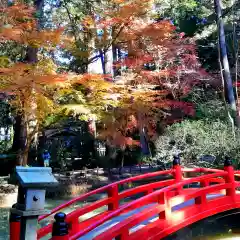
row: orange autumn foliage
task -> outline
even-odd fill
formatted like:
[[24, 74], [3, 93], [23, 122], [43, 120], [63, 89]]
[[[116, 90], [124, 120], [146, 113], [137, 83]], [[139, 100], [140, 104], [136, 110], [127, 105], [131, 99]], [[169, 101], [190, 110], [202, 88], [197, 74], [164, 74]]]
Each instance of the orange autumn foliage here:
[[[34, 15], [36, 9], [23, 4], [14, 4], [14, 5], [0, 9], [0, 40], [3, 44], [8, 41], [14, 41], [23, 46], [24, 47], [52, 47], [57, 44], [61, 44], [63, 29], [47, 30], [42, 30], [38, 29], [36, 17]], [[60, 75], [56, 73], [56, 67], [50, 59], [41, 57], [37, 63], [28, 63], [18, 62], [13, 64], [9, 62], [8, 67], [0, 67], [0, 78], [1, 76], [0, 88], [2, 91], [13, 92], [17, 95], [20, 92], [31, 92], [34, 87], [34, 93], [45, 94], [45, 89], [52, 84], [55, 85], [60, 83], [63, 85], [66, 79], [66, 75]]]
[[54, 30], [42, 30], [38, 29], [37, 25], [37, 21], [34, 15], [35, 9], [22, 4], [15, 4], [15, 5], [8, 7], [0, 9], [0, 42], [9, 41], [14, 41], [20, 44], [26, 45], [32, 47], [51, 47], [61, 43], [64, 44], [65, 42], [72, 41], [68, 37], [64, 36], [64, 28], [58, 28]]
[[[202, 75], [196, 55], [195, 45], [190, 39], [184, 38], [175, 31], [175, 27], [168, 21], [155, 22], [150, 18], [151, 6], [152, 1], [132, 0], [112, 0], [100, 20], [95, 20], [94, 16], [86, 16], [82, 24], [85, 28], [94, 32], [98, 28], [104, 29], [103, 39], [94, 39], [98, 47], [105, 47], [112, 44], [117, 47], [128, 52], [128, 58], [120, 59], [114, 63], [115, 66], [127, 69], [111, 82], [106, 80], [106, 76], [93, 74], [86, 74], [70, 77], [72, 81], [65, 84], [78, 85], [82, 85], [88, 90], [85, 97], [86, 102], [85, 106], [90, 110], [89, 118], [96, 114], [99, 125], [98, 137], [106, 140], [115, 146], [124, 148], [128, 145], [140, 144], [131, 137], [136, 132], [142, 132], [143, 128], [147, 130], [148, 136], [154, 140], [157, 133], [156, 128], [159, 120], [165, 120], [174, 107], [182, 108], [189, 114], [194, 114], [190, 106], [179, 101], [183, 95], [187, 94]], [[63, 29], [48, 31], [36, 29], [36, 20], [33, 16], [34, 9], [29, 9], [22, 5], [15, 5], [5, 10], [1, 10], [1, 22], [0, 41], [13, 41], [32, 47], [51, 47], [58, 44], [63, 46], [67, 39], [63, 35]], [[61, 82], [64, 86], [66, 75], [56, 75], [53, 70], [47, 70], [44, 66], [17, 64], [9, 68], [0, 69], [0, 76], [3, 80], [0, 88], [5, 91], [15, 92], [20, 97], [24, 93], [25, 104], [27, 104], [27, 95], [33, 93], [26, 88], [34, 85], [34, 90], [40, 95], [45, 97], [50, 95], [46, 89], [52, 84]], [[153, 72], [144, 69], [145, 63], [153, 63], [157, 66]], [[167, 97], [170, 92], [175, 101], [170, 101]]]
[[0, 87], [2, 91], [6, 91], [15, 92], [25, 89], [30, 88], [31, 85], [34, 84], [34, 90], [40, 93], [43, 93], [42, 87], [43, 89], [45, 85], [51, 84], [55, 84], [63, 82], [65, 82], [67, 76], [63, 75], [58, 75], [51, 70], [50, 72], [46, 69], [42, 69], [40, 70], [36, 67], [31, 64], [17, 63], [7, 68], [0, 68], [0, 72], [1, 80]]
[[[23, 146], [18, 149], [18, 163], [26, 166], [28, 158], [28, 151], [35, 135], [44, 124], [48, 115], [58, 111], [58, 107], [55, 102], [54, 98], [60, 88], [67, 88], [66, 76], [57, 74], [57, 68], [51, 60], [43, 56], [34, 49], [39, 47], [47, 49], [51, 48], [62, 42], [63, 29], [57, 29], [50, 31], [38, 29], [37, 20], [34, 14], [36, 9], [20, 4], [15, 4], [9, 7], [0, 8], [0, 41], [2, 45], [7, 44], [12, 41], [18, 44], [26, 54], [26, 58], [23, 55], [22, 62], [17, 62], [13, 63], [9, 60], [0, 66], [0, 91], [11, 95], [10, 102], [15, 110], [15, 114], [21, 119], [21, 128], [24, 132], [25, 137]], [[24, 60], [31, 56], [34, 60], [33, 62]]]
[[[112, 10], [106, 11], [106, 15], [95, 24], [99, 27], [105, 29], [110, 28], [115, 29], [111, 37], [117, 36], [114, 46], [126, 51], [129, 55], [125, 59], [121, 59], [114, 63], [114, 66], [119, 69], [122, 67], [127, 68], [117, 79], [113, 80], [112, 96], [116, 99], [117, 106], [113, 108], [110, 107], [105, 114], [105, 118], [100, 125], [99, 137], [106, 139], [112, 144], [124, 148], [129, 143], [139, 144], [135, 140], [128, 141], [134, 133], [139, 132], [145, 128], [149, 137], [153, 139], [157, 136], [156, 127], [158, 122], [168, 118], [168, 117], [174, 109], [182, 109], [184, 115], [194, 115], [194, 109], [192, 104], [182, 102], [181, 98], [189, 93], [194, 85], [203, 79], [209, 78], [208, 74], [202, 69], [198, 60], [195, 44], [192, 39], [185, 38], [183, 34], [178, 34], [175, 27], [170, 22], [166, 20], [155, 22], [150, 17], [150, 6], [151, 1], [139, 1], [113, 1], [116, 7]], [[146, 70], [144, 66], [147, 63], [154, 63], [156, 69], [152, 71]], [[167, 97], [171, 95], [172, 100]]]

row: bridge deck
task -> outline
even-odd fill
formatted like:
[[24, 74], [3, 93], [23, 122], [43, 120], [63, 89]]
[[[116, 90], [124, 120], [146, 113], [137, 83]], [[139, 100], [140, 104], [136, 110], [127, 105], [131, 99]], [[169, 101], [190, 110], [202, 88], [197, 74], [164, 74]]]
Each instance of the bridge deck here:
[[[131, 216], [140, 212], [156, 204], [154, 202], [153, 204], [149, 204], [144, 206], [145, 207], [140, 207], [137, 209], [131, 210], [111, 219], [98, 227], [91, 231], [87, 234], [79, 239], [80, 240], [90, 240], [102, 233], [105, 232], [112, 227], [117, 224], [127, 219]], [[140, 229], [145, 226], [149, 223], [154, 222], [158, 217], [157, 215], [147, 220], [142, 222], [131, 229], [130, 228], [130, 232], [134, 232]], [[190, 199], [192, 200], [189, 200], [174, 206], [171, 211], [175, 211], [180, 210], [185, 207], [190, 206], [194, 204], [194, 199]], [[223, 194], [208, 194], [206, 199], [213, 199], [220, 196], [223, 196]]]

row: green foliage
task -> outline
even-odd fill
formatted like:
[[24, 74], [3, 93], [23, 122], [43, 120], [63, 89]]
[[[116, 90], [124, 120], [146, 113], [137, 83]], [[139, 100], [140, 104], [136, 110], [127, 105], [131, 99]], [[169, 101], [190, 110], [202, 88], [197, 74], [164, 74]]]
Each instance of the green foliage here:
[[[212, 88], [208, 88], [208, 89], [201, 87], [197, 87], [192, 90], [192, 92], [183, 100], [193, 102], [195, 105], [195, 109], [196, 113], [195, 114], [194, 119], [198, 120], [199, 119], [203, 119], [206, 121], [214, 121], [217, 119], [219, 119], [223, 121], [228, 121], [228, 116], [227, 114], [225, 105], [223, 101], [222, 102], [222, 97], [220, 92], [218, 92]], [[228, 110], [230, 111], [230, 109], [227, 105]]]
[[[1, 56], [0, 65], [2, 67], [6, 67], [6, 65], [2, 65], [2, 60], [4, 57], [5, 61], [8, 57], [11, 61], [15, 62], [17, 61], [21, 61], [23, 60], [23, 56], [25, 52], [25, 51], [24, 47], [23, 47], [18, 44], [14, 42], [3, 42], [5, 43], [0, 43], [0, 58]], [[8, 60], [4, 62], [7, 63], [9, 63], [9, 60]]]
[[219, 164], [224, 158], [227, 155], [234, 159], [240, 159], [240, 130], [236, 129], [236, 140], [233, 135], [232, 127], [229, 123], [229, 119], [226, 110], [225, 105], [221, 98], [221, 94], [212, 88], [210, 87], [206, 88], [202, 87], [197, 87], [183, 100], [195, 103], [196, 115], [190, 120], [186, 120], [180, 123], [172, 124], [174, 125], [168, 127], [165, 132], [156, 142], [156, 148], [157, 154], [155, 158], [166, 162], [171, 161], [174, 154], [180, 154], [183, 160], [183, 163], [187, 165], [192, 164], [196, 166], [206, 166], [211, 167], [211, 165], [200, 161], [200, 157], [204, 155], [212, 155], [216, 157], [216, 164]]
[[[209, 70], [214, 70], [219, 69], [219, 65], [217, 60], [218, 56], [217, 51], [217, 28], [215, 20], [215, 11], [213, 1], [201, 0], [202, 1], [192, 0], [156, 0], [157, 6], [157, 16], [161, 17], [165, 17], [173, 20], [175, 26], [177, 26], [177, 29], [182, 32], [189, 36], [194, 36], [198, 41], [198, 52], [200, 60], [203, 65], [203, 67]], [[233, 32], [232, 23], [234, 18], [235, 22], [238, 18], [239, 12], [239, 1], [222, 0], [225, 29], [226, 33], [226, 41], [228, 48], [230, 60], [230, 65], [234, 59], [232, 57], [233, 53], [232, 46], [233, 46], [232, 39]], [[233, 8], [231, 7], [234, 2], [237, 5]], [[204, 19], [204, 22], [201, 21]]]
[[224, 121], [226, 121], [228, 120], [228, 116], [227, 116], [225, 107], [223, 102], [218, 100], [219, 99], [214, 99], [207, 102], [198, 104], [196, 108], [196, 116], [194, 116], [198, 119], [212, 120], [213, 121], [217, 119]]
[[166, 16], [170, 16], [174, 18], [177, 22], [180, 19], [185, 18], [186, 16], [189, 12], [193, 12], [196, 8], [198, 6], [197, 1], [193, 0], [185, 0], [181, 1], [177, 0], [172, 0], [168, 1], [164, 0], [157, 0], [157, 6], [158, 12], [162, 15]]
[[10, 106], [9, 105], [6, 101], [1, 101], [0, 99], [0, 113], [1, 111], [0, 118], [0, 127], [5, 127], [11, 125], [11, 119], [9, 115], [10, 110]]
[[216, 162], [220, 163], [226, 155], [231, 156], [232, 159], [240, 159], [240, 130], [236, 130], [236, 139], [234, 139], [232, 132], [231, 126], [220, 120], [210, 121], [199, 120], [195, 121], [186, 120], [184, 121], [173, 125], [168, 127], [164, 135], [158, 138], [156, 142], [156, 146], [157, 154], [156, 158], [165, 161], [171, 161], [174, 154], [180, 154], [183, 160], [183, 164], [186, 165], [193, 164], [197, 165], [201, 165], [200, 161], [200, 157], [204, 155], [214, 155], [216, 158]]
[[12, 144], [13, 132], [11, 125], [12, 125], [12, 119], [9, 114], [10, 112], [10, 108], [9, 104], [5, 101], [0, 101], [0, 110], [1, 114], [0, 115], [0, 128], [6, 128], [11, 131], [10, 136], [12, 137], [8, 140], [0, 140], [0, 153], [6, 152], [7, 151], [11, 148]]
[[223, 101], [223, 94], [220, 87], [217, 91], [214, 85], [220, 84], [219, 80], [215, 79], [215, 84], [213, 81], [213, 85], [214, 86], [210, 85], [203, 87], [195, 87], [192, 91], [187, 98], [183, 99], [186, 101], [192, 102], [194, 103], [195, 111], [195, 115], [190, 119], [195, 120], [203, 120], [207, 122], [213, 122], [217, 120], [219, 120], [223, 122], [232, 124], [232, 119], [234, 119], [234, 115], [235, 113], [228, 104]]
[[[66, 68], [71, 71], [79, 73], [87, 73], [88, 63], [91, 62], [90, 57], [90, 53], [93, 53], [95, 49], [92, 45], [95, 41], [94, 38], [95, 32], [87, 30], [82, 27], [82, 21], [88, 16], [93, 15], [93, 11], [98, 16], [104, 12], [103, 7], [103, 3], [106, 1], [99, 1], [95, 0], [91, 1], [85, 0], [80, 1], [76, 0], [63, 0], [60, 5], [48, 0], [48, 2], [51, 6], [52, 24], [57, 26], [60, 25], [65, 27], [65, 32], [74, 38], [74, 42], [61, 52], [63, 58], [68, 62]], [[64, 65], [62, 60], [60, 64]]]
[[55, 113], [53, 114], [52, 114], [46, 117], [44, 122], [43, 125], [45, 127], [53, 126], [61, 121], [66, 119], [66, 116], [62, 115], [64, 114], [59, 113]]
[[[12, 143], [13, 137], [11, 137], [11, 139], [10, 140], [0, 141], [0, 154], [3, 153], [4, 153], [10, 150], [12, 146]], [[12, 134], [10, 135], [12, 136]]]

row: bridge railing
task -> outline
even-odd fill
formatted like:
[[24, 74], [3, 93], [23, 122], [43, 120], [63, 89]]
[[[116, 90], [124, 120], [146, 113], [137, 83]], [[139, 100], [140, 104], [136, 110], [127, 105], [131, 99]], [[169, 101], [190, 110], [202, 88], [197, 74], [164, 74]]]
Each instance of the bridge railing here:
[[[66, 203], [59, 206], [51, 211], [51, 213], [40, 217], [39, 222], [54, 214], [80, 201], [84, 201], [89, 197], [101, 193], [107, 193], [107, 197], [90, 204], [88, 204], [73, 211], [68, 214], [66, 220], [70, 226], [70, 231], [71, 239], [77, 239], [109, 219], [131, 208], [135, 208], [137, 205], [128, 205], [132, 203], [126, 203], [119, 205], [122, 199], [141, 193], [152, 197], [146, 199], [156, 203], [155, 195], [152, 196], [153, 191], [155, 194], [160, 189], [182, 181], [184, 172], [193, 172], [201, 174], [209, 173], [220, 174], [220, 175], [213, 175], [210, 179], [206, 178], [201, 181], [201, 186], [207, 186], [212, 183], [222, 183], [226, 181], [218, 176], [225, 173], [223, 170], [202, 168], [192, 169], [182, 169], [178, 161], [180, 159], [175, 159], [173, 163], [173, 169], [144, 174], [119, 181], [103, 187], [82, 195]], [[119, 190], [119, 186], [141, 180], [147, 180], [155, 177], [159, 177], [161, 176], [172, 176], [172, 178], [167, 180], [153, 182], [120, 192]], [[79, 218], [85, 214], [104, 206], [108, 206], [106, 211], [79, 223]], [[38, 230], [38, 239], [43, 237], [52, 232], [52, 225], [51, 223]], [[187, 180], [184, 180], [185, 184], [174, 185], [174, 191], [171, 191], [172, 196], [176, 195], [182, 188], [188, 184]], [[196, 178], [190, 180], [189, 184], [196, 182]], [[143, 205], [148, 202], [141, 197]], [[79, 232], [79, 226], [81, 226], [81, 230]]]
[[[100, 240], [117, 238], [119, 240], [131, 239], [130, 236], [134, 239], [141, 237], [142, 239], [149, 234], [149, 228], [146, 226], [136, 232], [130, 233], [130, 229], [145, 221], [147, 221], [151, 218], [158, 216], [151, 224], [159, 227], [162, 224], [158, 224], [161, 220], [174, 221], [174, 216], [176, 216], [178, 212], [177, 210], [173, 210], [176, 206], [182, 203], [194, 199], [194, 205], [190, 207], [186, 205], [186, 208], [189, 208], [188, 215], [194, 216], [194, 211], [199, 214], [202, 209], [202, 214], [198, 215], [199, 219], [209, 216], [209, 212], [203, 211], [207, 209], [207, 204], [211, 201], [211, 204], [216, 208], [224, 205], [229, 205], [229, 201], [234, 201], [235, 193], [236, 193], [235, 189], [240, 186], [240, 183], [236, 183], [234, 180], [234, 175], [233, 168], [230, 167], [220, 172], [194, 178], [195, 179], [188, 179], [159, 190], [129, 204], [126, 208], [139, 207], [142, 205], [148, 204], [154, 200], [159, 203], [146, 209], [109, 229], [108, 231], [101, 234], [94, 238], [94, 240]], [[186, 195], [182, 195], [179, 199], [179, 195], [175, 196], [171, 194], [173, 190], [184, 187], [184, 186], [198, 181], [203, 188], [191, 192]], [[225, 195], [222, 197], [215, 200], [207, 200], [207, 195], [221, 190], [225, 190]], [[218, 179], [219, 177], [221, 180], [219, 184], [213, 185], [205, 184], [210, 182], [214, 179]], [[72, 236], [71, 240], [75, 239], [82, 234]], [[113, 212], [110, 217], [120, 213]], [[181, 219], [176, 218], [176, 222]], [[214, 214], [212, 210], [210, 214]], [[198, 206], [198, 209], [193, 207]], [[122, 209], [118, 211], [124, 211]]]
[[[86, 200], [89, 197], [102, 193], [107, 193], [107, 197], [85, 206], [77, 209], [69, 213], [66, 220], [70, 225], [70, 231], [74, 232], [78, 230], [79, 221], [79, 217], [83, 216], [85, 214], [93, 211], [99, 208], [107, 205], [108, 209], [106, 213], [114, 210], [118, 209], [120, 204], [119, 204], [121, 200], [125, 198], [139, 193], [143, 193], [148, 194], [152, 192], [156, 189], [164, 187], [172, 184], [175, 180], [174, 178], [157, 182], [152, 183], [139, 186], [135, 188], [126, 190], [120, 193], [119, 191], [119, 187], [127, 183], [132, 183], [141, 180], [146, 180], [150, 179], [154, 177], [169, 176], [171, 177], [174, 172], [174, 169], [170, 169], [170, 170], [154, 172], [141, 175], [122, 180], [108, 185], [92, 191], [75, 198], [53, 209], [50, 214], [39, 217], [39, 222], [62, 210], [78, 202]], [[43, 227], [38, 230], [38, 239], [39, 239], [52, 232], [52, 225], [51, 223]], [[93, 221], [98, 218], [92, 218], [92, 222]]]
[[[95, 222], [84, 229], [82, 229], [70, 239], [76, 239], [84, 235], [95, 228], [111, 218], [120, 214], [127, 210], [131, 209], [132, 207], [133, 209], [137, 206], [133, 205], [125, 204], [115, 211], [114, 210], [114, 214], [110, 213]], [[175, 183], [182, 180], [182, 173], [185, 170], [181, 168], [179, 164], [173, 164], [173, 168], [172, 173], [174, 177], [175, 181], [174, 180]], [[222, 182], [221, 179], [212, 177], [212, 179], [208, 180], [205, 179], [206, 184]], [[216, 170], [212, 169], [203, 169], [202, 167], [200, 172], [204, 173], [207, 172], [213, 172]], [[130, 189], [132, 190], [128, 191], [128, 195], [134, 194], [137, 190], [138, 189]], [[147, 189], [150, 184], [142, 186], [140, 186], [139, 189], [142, 188], [142, 189], [146, 188]], [[182, 187], [183, 186], [176, 186], [175, 189], [179, 191]], [[142, 205], [140, 206], [142, 206], [148, 203], [148, 202], [141, 201]], [[222, 170], [217, 170], [218, 173], [224, 173], [224, 171]], [[125, 192], [121, 194], [125, 197], [126, 192]], [[177, 193], [173, 191], [171, 194], [173, 195]], [[153, 197], [151, 200], [153, 203], [155, 200]], [[193, 180], [189, 183], [192, 183], [197, 182]], [[157, 184], [161, 184], [159, 183], [154, 183]]]
[[[193, 199], [194, 203], [192, 207], [186, 206], [189, 211], [185, 211], [185, 216], [190, 215], [193, 222], [194, 210], [198, 219], [199, 220], [210, 215], [214, 214], [217, 208], [222, 208], [222, 210], [227, 210], [229, 203], [235, 200], [236, 193], [235, 189], [240, 186], [240, 182], [235, 182], [233, 166], [226, 166], [223, 171], [218, 171], [218, 173], [211, 174], [194, 178], [195, 179], [187, 179], [157, 191], [131, 203], [127, 207], [132, 207], [134, 204], [136, 208], [143, 204], [149, 204], [154, 198], [159, 204], [152, 206], [138, 214], [133, 215], [133, 216], [109, 229], [107, 232], [101, 234], [94, 238], [94, 240], [112, 239], [117, 238], [118, 240], [135, 238], [139, 237], [143, 238], [149, 236], [149, 228], [146, 226], [139, 230], [130, 234], [130, 229], [145, 221], [158, 216], [151, 224], [157, 227], [159, 232], [160, 220], [174, 221], [174, 214], [180, 212], [172, 210], [178, 205], [182, 203]], [[202, 188], [184, 195], [173, 196], [171, 192], [175, 189], [183, 187], [187, 184], [190, 184], [194, 182], [199, 182]], [[226, 191], [224, 196], [217, 199], [211, 200], [207, 200], [207, 195], [222, 190]], [[220, 179], [219, 184], [213, 185], [208, 185], [215, 179]], [[209, 208], [209, 201], [214, 208], [213, 209]], [[71, 240], [76, 239], [77, 235], [75, 235]], [[208, 207], [212, 212], [207, 211]], [[178, 222], [180, 219], [176, 218]], [[171, 232], [167, 231], [169, 235]], [[116, 213], [112, 213], [113, 216]], [[180, 209], [183, 210], [184, 207]]]
[[[115, 217], [127, 210], [139, 208], [139, 207], [147, 205], [151, 203], [158, 202], [164, 204], [168, 204], [168, 199], [171, 199], [170, 198], [178, 195], [178, 193], [176, 189], [182, 188], [187, 185], [192, 183], [199, 182], [206, 182], [206, 179], [208, 183], [213, 182], [211, 181], [215, 182], [214, 178], [215, 179], [219, 177], [225, 176], [228, 174], [225, 172], [220, 172], [222, 173], [218, 173], [210, 174], [206, 176], [202, 176], [192, 179], [183, 180], [182, 182], [176, 183], [170, 186], [167, 186], [150, 194], [125, 205], [102, 218], [97, 221], [91, 225], [87, 228], [80, 231], [76, 234], [69, 238], [72, 240], [78, 239], [78, 238], [83, 236], [84, 235], [88, 232], [94, 229], [100, 225], [114, 217]], [[164, 208], [160, 208], [161, 210], [166, 209]], [[214, 187], [218, 185], [212, 185]], [[112, 239], [110, 238], [105, 238], [108, 239]]]

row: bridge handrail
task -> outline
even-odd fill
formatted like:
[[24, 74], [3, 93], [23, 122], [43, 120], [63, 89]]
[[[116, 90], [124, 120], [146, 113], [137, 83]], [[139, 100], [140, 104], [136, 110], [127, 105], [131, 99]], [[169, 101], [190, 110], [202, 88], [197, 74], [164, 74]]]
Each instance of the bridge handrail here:
[[[78, 218], [83, 215], [96, 209], [103, 206], [108, 205], [108, 210], [115, 210], [119, 208], [119, 200], [136, 194], [142, 192], [146, 192], [146, 194], [150, 194], [156, 189], [161, 187], [165, 187], [171, 184], [175, 181], [178, 181], [177, 173], [175, 168], [172, 169], [145, 174], [118, 181], [103, 187], [82, 195], [63, 204], [59, 206], [54, 209], [48, 214], [40, 217], [39, 220], [40, 221], [65, 208], [78, 201], [83, 200], [88, 197], [105, 191], [108, 193], [108, 197], [96, 202], [96, 204], [89, 204], [80, 209], [76, 209], [71, 212], [67, 215], [67, 221], [77, 227], [78, 223]], [[144, 179], [164, 175], [168, 175], [172, 174], [174, 178], [169, 180], [151, 183], [140, 186], [120, 192], [118, 190], [118, 185], [126, 183]], [[182, 173], [191, 171], [192, 172], [206, 173], [213, 172], [223, 172], [223, 170], [216, 169], [200, 168], [194, 169], [194, 171], [180, 167], [180, 176]], [[50, 223], [43, 227], [38, 230], [38, 237], [42, 237], [51, 232], [52, 227], [52, 223]], [[220, 179], [215, 178], [213, 182], [219, 182]], [[111, 212], [105, 212], [108, 214]]]
[[201, 168], [201, 167], [199, 168], [182, 168], [182, 171], [185, 172], [191, 172], [196, 173], [196, 172], [200, 173], [204, 173], [211, 172], [209, 173], [214, 172], [222, 172], [225, 170], [219, 169], [205, 168]]
[[[116, 237], [117, 236], [126, 234], [127, 236], [128, 234], [128, 229], [125, 228], [126, 231], [122, 233], [121, 231], [122, 227], [123, 229], [127, 224], [128, 228], [134, 227], [137, 223], [138, 224], [142, 222], [142, 218], [149, 218], [155, 215], [155, 214], [159, 214], [160, 212], [164, 211], [165, 207], [164, 205], [156, 205], [152, 206], [148, 207], [150, 208], [145, 209], [136, 215], [137, 214], [135, 214], [131, 216], [123, 222], [120, 222], [109, 229], [108, 228], [107, 237], [111, 238], [111, 239]], [[101, 240], [105, 238], [106, 240], [106, 232], [105, 232], [93, 238], [93, 240]], [[122, 238], [120, 239], [125, 239], [121, 236]]]
[[174, 171], [173, 169], [169, 169], [171, 170], [159, 171], [151, 173], [147, 173], [145, 174], [132, 177], [115, 182], [97, 189], [87, 193], [81, 195], [67, 202], [62, 204], [55, 208], [48, 214], [40, 216], [38, 220], [40, 221], [65, 208], [75, 203], [76, 202], [81, 201], [92, 195], [98, 194], [107, 190], [115, 186], [116, 186], [130, 182], [131, 182], [144, 179], [163, 175], [168, 175], [173, 173]]
[[[115, 225], [109, 229], [108, 228], [108, 232], [101, 233], [101, 234], [92, 239], [94, 240], [101, 240], [108, 239], [105, 237], [112, 237], [110, 238], [118, 237], [121, 233], [126, 234], [128, 234], [125, 232], [128, 232], [130, 228], [135, 226], [145, 220], [147, 220], [146, 217], [148, 218], [152, 217], [156, 214], [159, 214], [164, 211], [166, 207], [167, 206], [161, 205], [156, 205], [149, 208], [143, 211], [139, 214], [135, 214], [126, 220]], [[181, 202], [184, 202], [193, 199], [201, 197], [205, 197], [206, 199], [206, 194], [225, 189], [228, 189], [232, 187], [232, 183], [220, 183], [222, 184], [207, 186], [202, 188], [197, 191], [196, 191], [185, 196], [184, 199], [181, 199]], [[171, 204], [167, 207], [171, 208], [173, 204]], [[167, 193], [167, 191], [163, 191], [163, 193]], [[178, 204], [174, 204], [176, 205], [180, 204], [179, 202]], [[120, 231], [123, 230], [125, 231]], [[120, 238], [123, 239], [125, 238]]]
[[[160, 181], [155, 182], [147, 184], [130, 189], [125, 190], [121, 192], [118, 192], [116, 188], [117, 187], [118, 187], [117, 183], [126, 183], [126, 179], [120, 181], [113, 184], [108, 185], [102, 188], [107, 188], [107, 190], [113, 190], [117, 191], [115, 196], [109, 196], [106, 198], [104, 198], [95, 202], [91, 204], [88, 204], [82, 208], [78, 208], [67, 214], [66, 222], [67, 221], [72, 226], [77, 226], [78, 220], [79, 217], [89, 212], [91, 212], [103, 206], [108, 205], [109, 208], [109, 210], [114, 210], [118, 208], [119, 201], [129, 196], [131, 196], [142, 192], [146, 192], [147, 194], [151, 193], [154, 189], [155, 188], [163, 187], [167, 186], [171, 184], [175, 181], [175, 179], [171, 179]], [[41, 238], [51, 232], [52, 228], [51, 230], [52, 224], [50, 223], [43, 227], [38, 230], [38, 238]], [[174, 174], [174, 170], [173, 169], [171, 170], [164, 171], [165, 173], [169, 173], [169, 171]], [[139, 176], [129, 179], [132, 180], [133, 178], [138, 180], [140, 176]], [[112, 209], [109, 207], [110, 206], [112, 206]], [[152, 173], [151, 176], [153, 175]], [[115, 206], [113, 205], [116, 204]]]
[[[151, 173], [148, 173], [132, 177], [115, 182], [97, 189], [79, 196], [67, 202], [60, 205], [52, 210], [49, 214], [43, 215], [39, 217], [39, 221], [40, 221], [65, 208], [75, 203], [76, 202], [81, 201], [85, 199], [90, 196], [103, 192], [114, 186], [119, 185], [126, 183], [153, 177], [164, 175], [172, 174], [174, 171], [173, 169], [169, 169], [171, 170], [159, 171]], [[182, 172], [197, 172], [201, 173], [212, 172], [223, 172], [223, 170], [206, 168], [198, 168], [194, 169], [186, 168], [182, 168]]]
[[107, 221], [123, 212], [124, 211], [134, 206], [135, 205], [137, 205], [137, 207], [140, 207], [139, 203], [144, 205], [149, 203], [161, 194], [184, 186], [185, 185], [190, 184], [196, 182], [200, 182], [208, 179], [228, 176], [228, 172], [224, 171], [223, 171], [211, 174], [188, 179], [182, 181], [166, 187], [162, 189], [156, 191], [145, 196], [130, 203], [126, 204], [119, 209], [116, 210], [99, 220], [94, 223], [83, 230], [70, 237], [70, 240], [75, 240], [90, 231]]
[[[148, 191], [146, 190], [151, 190], [153, 189], [155, 185], [159, 185], [156, 187], [163, 187], [167, 186], [171, 184], [175, 181], [174, 179], [170, 179], [170, 180], [161, 181], [161, 182], [152, 183], [141, 186], [139, 186], [133, 189], [129, 189], [122, 192], [118, 194], [118, 201], [126, 197], [131, 196], [138, 193]], [[68, 214], [67, 215], [67, 221], [69, 222], [90, 211], [86, 210], [89, 209], [96, 209], [102, 206], [107, 205], [107, 203], [111, 202], [111, 199], [109, 198], [104, 198], [106, 199], [98, 200], [98, 201], [83, 208], [77, 209]], [[93, 208], [92, 206], [94, 206], [96, 204], [97, 207]]]

